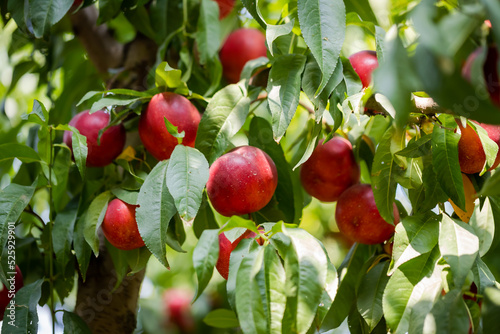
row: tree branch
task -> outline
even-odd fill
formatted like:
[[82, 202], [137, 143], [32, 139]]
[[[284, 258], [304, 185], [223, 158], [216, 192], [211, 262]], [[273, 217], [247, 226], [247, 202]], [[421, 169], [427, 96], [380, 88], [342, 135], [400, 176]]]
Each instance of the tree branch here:
[[105, 74], [110, 68], [117, 68], [122, 64], [124, 57], [124, 46], [112, 37], [106, 25], [97, 25], [98, 12], [95, 6], [88, 6], [71, 15], [71, 21], [75, 35], [79, 38], [87, 52], [88, 56], [95, 65], [98, 71]]

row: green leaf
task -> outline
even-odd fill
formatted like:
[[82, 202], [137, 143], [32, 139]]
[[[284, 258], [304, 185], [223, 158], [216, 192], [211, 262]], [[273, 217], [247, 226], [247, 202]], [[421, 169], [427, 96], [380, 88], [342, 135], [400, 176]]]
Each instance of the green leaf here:
[[16, 158], [20, 160], [25, 163], [41, 162], [41, 159], [37, 152], [30, 147], [22, 144], [13, 143], [0, 144], [0, 162]]
[[398, 155], [410, 158], [415, 158], [423, 156], [429, 154], [431, 151], [431, 145], [432, 135], [428, 134], [423, 136], [417, 140], [409, 142], [407, 146], [403, 149], [395, 153]]
[[319, 95], [327, 85], [330, 78], [336, 66], [345, 37], [346, 23], [346, 14], [343, 0], [299, 0], [297, 3], [298, 14], [300, 26], [304, 40], [309, 47], [316, 60], [323, 75], [320, 86], [317, 89], [315, 95]]
[[34, 122], [43, 126], [47, 126], [48, 125], [49, 115], [44, 105], [39, 101], [35, 99], [33, 105], [33, 107], [31, 113], [21, 115], [21, 118], [29, 121]]
[[[401, 265], [393, 274], [390, 278], [385, 289], [383, 299], [383, 304], [384, 316], [389, 328], [396, 332], [396, 329], [404, 331], [408, 325], [408, 312], [411, 312], [411, 307], [416, 304], [423, 297], [420, 289], [415, 291], [416, 295], [412, 300], [412, 295], [415, 287], [422, 281], [421, 286], [423, 290], [434, 285], [437, 279], [438, 283], [439, 293], [441, 290], [441, 267], [436, 267], [436, 263], [439, 258], [439, 252], [437, 246], [432, 252], [428, 252]], [[424, 280], [422, 279], [427, 276], [430, 276]]]
[[234, 311], [226, 309], [217, 309], [211, 311], [203, 318], [203, 322], [209, 326], [216, 328], [234, 328], [239, 327], [239, 322], [237, 317]]
[[266, 32], [266, 40], [268, 47], [271, 56], [274, 56], [273, 51], [273, 43], [278, 37], [287, 35], [291, 33], [294, 26], [295, 20], [293, 19], [284, 24], [278, 25], [270, 25], [272, 24], [267, 25]]
[[306, 333], [314, 319], [322, 296], [322, 292], [325, 288], [327, 269], [327, 258], [318, 240], [304, 230], [288, 228], [290, 229], [284, 229], [284, 234], [290, 238], [296, 255], [297, 263], [296, 272], [293, 274], [298, 276], [296, 281], [297, 285], [294, 292], [290, 291], [289, 294], [293, 294], [293, 299], [292, 303], [296, 304], [296, 313], [295, 318], [297, 333]]
[[385, 46], [385, 52], [383, 62], [379, 60], [379, 67], [373, 74], [375, 90], [389, 99], [394, 109], [397, 110], [395, 117], [397, 127], [400, 128], [406, 127], [411, 105], [411, 93], [418, 86], [417, 77], [414, 73], [406, 50], [398, 35], [398, 30], [395, 25], [386, 33]]
[[439, 234], [439, 248], [444, 259], [450, 266], [450, 269], [453, 275], [453, 279], [456, 287], [461, 288], [479, 253], [479, 242], [478, 238], [474, 233], [473, 228], [469, 225], [460, 221], [452, 219], [443, 213]]
[[65, 14], [67, 13], [73, 3], [73, 0], [29, 0], [29, 18], [31, 21], [34, 34], [37, 39], [48, 35], [50, 28], [62, 19]]
[[132, 205], [136, 205], [137, 204], [138, 192], [134, 191], [129, 191], [125, 189], [121, 188], [112, 188], [111, 190], [112, 194], [121, 200], [127, 203]]
[[40, 279], [21, 288], [15, 295], [15, 308], [13, 316], [6, 315], [3, 322], [2, 333], [9, 334], [34, 333], [38, 333], [38, 319], [37, 306], [41, 296], [41, 287], [44, 279]]
[[171, 156], [167, 171], [167, 186], [171, 195], [174, 199], [175, 205], [182, 219], [187, 222], [192, 222], [197, 213], [202, 201], [203, 190], [208, 180], [209, 174], [209, 166], [203, 154], [194, 148], [181, 145], [177, 145], [174, 150]]
[[360, 16], [363, 21], [369, 21], [375, 23], [373, 24], [377, 24], [377, 20], [375, 15], [370, 5], [370, 1], [368, 0], [346, 0], [344, 1], [346, 8], [346, 12], [354, 12], [358, 15]]
[[468, 309], [465, 303], [460, 289], [455, 289], [450, 291], [444, 296], [438, 299], [431, 311], [427, 316], [425, 322], [426, 327], [428, 326], [438, 333], [462, 333], [464, 334], [468, 333], [469, 319]]
[[312, 55], [309, 55], [307, 61], [302, 78], [302, 88], [315, 107], [315, 117], [316, 121], [319, 121], [323, 115], [328, 103], [328, 100], [333, 90], [340, 84], [343, 79], [343, 68], [341, 60], [339, 58], [335, 69], [331, 75], [325, 89], [316, 97], [316, 91], [322, 80], [322, 73], [318, 64]]
[[389, 279], [387, 272], [389, 262], [381, 262], [371, 269], [362, 279], [358, 293], [357, 304], [357, 308], [359, 312], [368, 325], [371, 331], [375, 328], [383, 316], [382, 301], [383, 294]]
[[184, 83], [181, 78], [182, 74], [182, 70], [172, 68], [167, 62], [163, 62], [156, 67], [155, 76], [155, 82], [157, 87], [174, 88], [183, 88], [188, 86]]
[[267, 320], [264, 312], [264, 308], [256, 278], [258, 273], [262, 269], [264, 253], [264, 248], [258, 247], [249, 252], [249, 254], [243, 258], [237, 272], [235, 298], [236, 306], [236, 310], [238, 314], [241, 328], [244, 333], [250, 333], [263, 334], [267, 333]]
[[[34, 194], [38, 180], [35, 180], [31, 186], [23, 186], [13, 183], [12, 183], [3, 189], [0, 189], [0, 249], [2, 249], [6, 246], [9, 235], [9, 231], [14, 231], [15, 224], [30, 201]], [[6, 278], [3, 266], [0, 266], [0, 278], [2, 282], [6, 282]], [[7, 270], [12, 271], [16, 268], [10, 268]]]
[[63, 313], [63, 320], [64, 330], [63, 334], [91, 334], [91, 332], [86, 323], [76, 314], [75, 313], [64, 310]]
[[99, 252], [99, 245], [98, 230], [102, 223], [105, 214], [107, 209], [108, 203], [112, 197], [111, 191], [105, 191], [97, 196], [92, 202], [89, 207], [86, 214], [85, 219], [85, 226], [84, 235], [85, 239], [89, 245], [92, 249], [95, 255], [98, 256]]
[[215, 57], [219, 50], [221, 42], [220, 33], [220, 28], [218, 4], [216, 2], [209, 0], [201, 0], [200, 7], [200, 14], [198, 20], [196, 36], [196, 40], [199, 52], [200, 52], [200, 64], [206, 64], [207, 60]]
[[202, 202], [193, 223], [193, 229], [196, 237], [199, 239], [204, 230], [211, 229], [219, 229], [219, 226], [215, 218], [215, 216], [209, 204], [206, 192], [203, 192]]
[[500, 173], [497, 172], [492, 175], [490, 176], [492, 177], [487, 178], [478, 194], [478, 196], [484, 197], [487, 196], [493, 196], [500, 195]]
[[470, 121], [469, 125], [473, 127], [476, 131], [480, 139], [483, 149], [485, 153], [486, 157], [485, 165], [480, 175], [484, 174], [495, 162], [499, 147], [492, 139], [490, 139], [486, 130], [476, 123]]
[[121, 2], [123, 1], [117, 0], [99, 0], [99, 15], [97, 23], [102, 24], [108, 21], [118, 15], [120, 11], [121, 7]]
[[129, 96], [109, 95], [106, 95], [106, 96], [100, 99], [93, 103], [90, 110], [90, 114], [91, 114], [106, 107], [117, 106], [126, 106], [134, 103], [135, 102], [146, 98], [140, 98], [134, 97], [130, 98]]
[[71, 247], [73, 240], [74, 228], [78, 211], [78, 200], [73, 200], [66, 208], [65, 210], [58, 213], [55, 219], [52, 231], [53, 247], [57, 262], [60, 268], [65, 268], [69, 261], [71, 254]]
[[198, 285], [196, 289], [196, 294], [193, 301], [197, 299], [203, 292], [212, 278], [215, 266], [219, 257], [219, 231], [215, 230], [204, 230], [193, 252], [193, 264], [197, 279], [198, 279]]
[[57, 184], [53, 185], [53, 198], [55, 206], [55, 212], [61, 212], [69, 201], [69, 199], [66, 192], [68, 183], [70, 169], [71, 163], [71, 151], [66, 147], [60, 147], [62, 148], [58, 151], [54, 160], [53, 168], [55, 179], [57, 180]]
[[485, 296], [482, 309], [483, 327], [483, 333], [496, 333], [500, 331], [500, 323], [498, 320], [498, 314], [500, 314], [500, 289], [491, 287], [485, 290], [484, 294]]
[[138, 5], [133, 8], [129, 8], [124, 11], [125, 16], [128, 20], [137, 30], [152, 40], [155, 40], [157, 33], [152, 27], [150, 19], [150, 15], [149, 7], [147, 10], [144, 5]]
[[130, 268], [130, 272], [127, 274], [131, 275], [136, 273], [146, 268], [146, 267], [152, 253], [146, 247], [142, 247], [136, 249], [125, 252], [126, 259], [128, 264]]
[[87, 138], [83, 135], [81, 135], [77, 129], [71, 126], [69, 126], [72, 131], [72, 150], [76, 165], [78, 169], [83, 180], [85, 179], [86, 171], [86, 161], [88, 153]]
[[372, 188], [376, 205], [381, 216], [387, 222], [392, 223], [394, 220], [393, 204], [395, 199], [396, 189], [397, 184], [395, 179], [398, 172], [399, 167], [397, 164], [391, 148], [395, 146], [398, 151], [400, 147], [401, 137], [393, 127], [390, 127], [385, 133], [378, 146], [375, 154], [371, 172], [372, 184]]
[[209, 163], [212, 164], [226, 149], [230, 143], [231, 138], [239, 131], [245, 122], [248, 114], [251, 101], [244, 86], [233, 84], [227, 86], [216, 93], [208, 105], [206, 110], [203, 114], [198, 130], [195, 147], [204, 154]]
[[493, 242], [493, 238], [495, 234], [495, 221], [492, 208], [490, 202], [489, 198], [487, 197], [484, 202], [481, 209], [480, 205], [476, 205], [470, 220], [469, 224], [474, 230], [475, 235], [478, 236], [479, 244], [479, 256], [482, 257], [487, 253], [491, 246]]
[[255, 20], [259, 23], [262, 28], [266, 29], [267, 25], [260, 11], [258, 4], [258, 0], [242, 0], [242, 2], [245, 7]]
[[236, 301], [235, 303], [237, 284], [237, 278], [240, 266], [243, 260], [248, 254], [250, 250], [250, 247], [256, 244], [253, 239], [242, 239], [238, 244], [236, 248], [231, 252], [229, 270], [228, 279], [226, 284], [227, 298], [230, 305], [232, 309], [236, 309]]
[[84, 235], [85, 231], [85, 227], [86, 217], [87, 211], [85, 211], [76, 223], [73, 236], [73, 246], [78, 263], [80, 273], [83, 281], [86, 279], [86, 275], [92, 252], [92, 249], [86, 241]]
[[254, 117], [250, 124], [250, 128], [249, 145], [257, 147], [261, 149], [267, 153], [275, 163], [278, 174], [278, 184], [275, 193], [278, 207], [283, 214], [286, 222], [298, 222], [301, 216], [303, 203], [302, 198], [302, 188], [298, 179], [293, 173], [291, 167], [285, 157], [282, 147], [273, 140], [271, 125], [265, 119], [258, 117]]
[[305, 65], [306, 57], [298, 54], [290, 54], [277, 57], [271, 68], [269, 75], [269, 79], [267, 88], [268, 94], [268, 105], [272, 115], [272, 126], [275, 139], [279, 140], [283, 136], [295, 113], [300, 99], [301, 77]]
[[286, 293], [285, 289], [286, 283], [286, 277], [284, 269], [279, 257], [274, 247], [267, 245], [264, 251], [264, 273], [266, 297], [266, 315], [268, 327], [268, 333], [273, 334], [281, 334], [282, 322], [286, 304]]
[[[259, 233], [258, 229], [255, 225], [255, 223], [251, 220], [245, 219], [239, 216], [232, 216], [222, 228], [220, 229], [219, 234], [222, 233], [229, 231], [233, 229], [238, 228], [248, 229], [258, 234]], [[227, 233], [226, 236], [232, 242], [238, 237], [241, 235], [241, 233], [239, 233], [240, 235], [236, 236], [233, 240]]]
[[396, 225], [396, 231], [394, 240], [393, 255], [393, 263], [389, 272], [389, 275], [393, 273], [401, 265], [425, 253], [432, 251], [438, 242], [439, 228], [439, 217], [435, 214], [431, 212], [426, 212], [426, 213], [409, 216], [403, 218], [400, 224]]
[[321, 328], [321, 334], [341, 325], [344, 320], [348, 315], [356, 297], [356, 293], [355, 291], [357, 283], [363, 273], [361, 271], [364, 264], [371, 255], [370, 247], [366, 245], [355, 244], [344, 259], [338, 270], [340, 283], [336, 296], [328, 312], [324, 318]]
[[166, 255], [167, 231], [171, 220], [176, 212], [174, 200], [167, 187], [167, 169], [169, 164], [169, 160], [165, 160], [159, 162], [153, 169], [146, 178], [144, 183], [141, 188], [138, 196], [137, 203], [139, 206], [136, 210], [136, 218], [138, 225], [139, 232], [147, 247], [156, 258], [167, 268], [169, 268]]
[[[439, 126], [435, 126], [432, 135], [432, 165], [437, 177], [437, 180], [445, 192], [458, 207], [465, 211], [465, 198], [462, 177], [458, 157], [458, 143], [460, 135], [449, 130], [443, 128]], [[440, 117], [443, 126], [455, 128], [454, 121], [452, 117]]]

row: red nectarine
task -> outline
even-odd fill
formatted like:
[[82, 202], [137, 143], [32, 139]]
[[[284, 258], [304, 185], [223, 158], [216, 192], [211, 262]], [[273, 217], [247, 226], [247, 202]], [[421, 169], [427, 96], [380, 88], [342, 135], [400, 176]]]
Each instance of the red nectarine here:
[[112, 200], [109, 204], [102, 223], [102, 230], [107, 240], [116, 248], [124, 250], [129, 250], [139, 248], [145, 245], [140, 235], [135, 217], [137, 205], [133, 205], [126, 203], [117, 198]]
[[230, 151], [217, 159], [210, 168], [207, 189], [208, 196], [212, 204], [216, 211], [225, 216], [240, 215], [252, 213], [261, 209], [268, 204], [272, 197], [277, 186], [278, 176], [276, 167], [272, 159], [263, 151], [258, 148], [250, 146], [241, 146]]
[[301, 182], [305, 190], [312, 196], [322, 201], [329, 202], [333, 202], [337, 200], [341, 193], [351, 186], [359, 182], [360, 176], [360, 170], [353, 153], [351, 144], [347, 139], [337, 136], [323, 144], [322, 139], [319, 143], [308, 160], [302, 165], [300, 173]]
[[399, 213], [396, 205], [393, 202], [394, 225], [387, 223], [381, 216], [375, 203], [374, 196], [371, 186], [367, 184], [358, 184], [351, 187], [341, 194], [337, 202], [335, 217], [337, 225], [341, 233], [353, 241], [365, 244], [376, 244], [381, 243], [391, 238], [394, 233], [396, 224], [399, 223]]
[[[110, 115], [102, 110], [97, 111], [91, 114], [87, 110], [79, 113], [73, 117], [69, 124], [79, 130], [80, 134], [86, 137], [88, 150], [86, 165], [90, 167], [101, 167], [110, 164], [122, 151], [125, 144], [126, 134], [124, 126], [121, 124], [109, 127], [102, 135], [98, 144], [99, 131], [105, 128], [109, 125]], [[72, 136], [71, 131], [65, 131], [63, 138], [63, 142], [72, 150]]]
[[373, 70], [378, 67], [378, 61], [377, 56], [375, 51], [368, 50], [364, 50], [354, 54], [349, 57], [349, 60], [353, 68], [360, 78], [361, 82], [362, 82], [363, 88], [368, 87], [371, 81], [372, 75]]
[[185, 97], [174, 93], [166, 92], [157, 94], [152, 98], [147, 107], [142, 113], [139, 122], [138, 129], [141, 140], [147, 150], [158, 160], [164, 160], [169, 158], [175, 147], [178, 143], [178, 139], [173, 136], [169, 133], [165, 124], [164, 117], [172, 124], [178, 127], [178, 133], [184, 131], [185, 135], [181, 143], [186, 146], [194, 147], [198, 126], [201, 119], [200, 114], [194, 105]]
[[242, 28], [233, 32], [228, 36], [219, 53], [220, 60], [223, 68], [223, 77], [230, 83], [235, 83], [239, 81], [241, 72], [248, 61], [261, 57], [267, 57], [267, 51], [265, 37], [262, 32], [256, 29]]

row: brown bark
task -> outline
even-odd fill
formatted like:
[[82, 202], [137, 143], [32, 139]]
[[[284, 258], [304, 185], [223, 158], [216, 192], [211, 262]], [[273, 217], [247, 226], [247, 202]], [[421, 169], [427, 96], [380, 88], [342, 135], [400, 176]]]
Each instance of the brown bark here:
[[[104, 245], [102, 233], [99, 257], [92, 256], [87, 273], [85, 282], [79, 279], [75, 311], [87, 324], [93, 333], [104, 333], [108, 334], [117, 333], [123, 334], [132, 333], [136, 327], [137, 310], [140, 287], [144, 277], [145, 269], [131, 276], [126, 276], [118, 288], [114, 290], [117, 279], [112, 260]], [[107, 82], [107, 88], [126, 88], [138, 90], [147, 89], [146, 80], [148, 72], [154, 63], [157, 47], [155, 43], [139, 34], [136, 39], [127, 45], [123, 45], [115, 40], [106, 25], [97, 25], [98, 11], [94, 6], [89, 6], [72, 15], [71, 20], [75, 34], [79, 39], [84, 47], [90, 59]], [[116, 73], [112, 78], [109, 73], [110, 68]]]
[[138, 302], [140, 287], [145, 273], [145, 269], [131, 276], [126, 276], [118, 288], [114, 290], [117, 280], [112, 261], [105, 248], [101, 250], [98, 258], [92, 257], [89, 266], [85, 283], [80, 277], [79, 281], [75, 311], [88, 325], [92, 333], [103, 333], [107, 334], [116, 333], [125, 334], [132, 333], [136, 327], [137, 306]]

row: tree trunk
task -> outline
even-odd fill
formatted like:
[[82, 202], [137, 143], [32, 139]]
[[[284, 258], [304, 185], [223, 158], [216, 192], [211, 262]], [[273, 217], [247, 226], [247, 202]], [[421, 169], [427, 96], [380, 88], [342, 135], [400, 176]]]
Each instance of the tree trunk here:
[[[85, 283], [79, 278], [75, 311], [87, 324], [93, 333], [104, 333], [108, 334], [117, 333], [123, 334], [132, 333], [136, 327], [136, 318], [140, 287], [145, 275], [145, 269], [131, 276], [126, 276], [120, 286], [113, 292], [117, 279], [112, 260], [102, 240], [98, 259], [92, 256], [87, 273]], [[106, 25], [97, 25], [98, 11], [93, 5], [80, 10], [71, 16], [71, 20], [74, 32], [81, 42], [92, 62], [107, 81], [107, 88], [126, 88], [138, 90], [143, 90], [147, 88], [146, 79], [149, 69], [154, 65], [157, 45], [138, 33], [136, 39], [127, 45], [123, 45], [115, 40], [110, 33]], [[118, 74], [113, 77], [109, 77], [109, 69], [117, 70]]]

